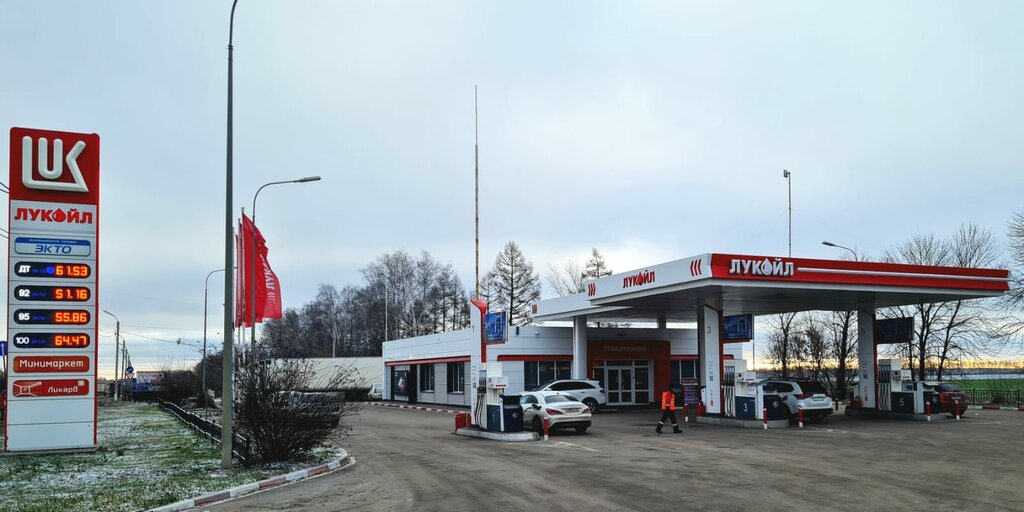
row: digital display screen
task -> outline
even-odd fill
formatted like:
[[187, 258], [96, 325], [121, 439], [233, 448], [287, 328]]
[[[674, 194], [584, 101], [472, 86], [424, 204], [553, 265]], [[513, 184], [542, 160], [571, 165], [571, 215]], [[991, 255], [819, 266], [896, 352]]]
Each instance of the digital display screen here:
[[90, 319], [90, 315], [88, 311], [82, 310], [50, 310], [28, 309], [19, 309], [15, 311], [14, 319], [17, 324], [26, 325], [51, 324], [72, 325], [83, 325], [89, 323]]
[[88, 288], [82, 287], [72, 287], [29, 285], [24, 285], [15, 287], [15, 296], [18, 300], [29, 301], [49, 301], [72, 302], [84, 302], [89, 300], [91, 296], [91, 292]]
[[91, 343], [90, 335], [83, 333], [17, 333], [12, 339], [14, 346], [22, 349], [45, 348], [87, 348]]
[[77, 263], [35, 262], [20, 262], [15, 265], [15, 274], [20, 277], [55, 278], [61, 278], [82, 279], [90, 277], [91, 273], [90, 265]]

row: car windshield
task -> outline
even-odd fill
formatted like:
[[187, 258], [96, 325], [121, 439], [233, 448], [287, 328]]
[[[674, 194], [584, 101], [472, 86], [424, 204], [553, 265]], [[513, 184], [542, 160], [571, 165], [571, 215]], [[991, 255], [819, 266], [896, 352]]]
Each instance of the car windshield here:
[[948, 383], [942, 383], [937, 386], [940, 392], [960, 392], [961, 390], [957, 385]]
[[545, 397], [545, 400], [547, 404], [562, 403], [577, 402], [576, 398], [566, 395], [550, 395]]
[[804, 393], [817, 394], [827, 394], [827, 390], [821, 383], [812, 381], [799, 381], [798, 383], [800, 387]]

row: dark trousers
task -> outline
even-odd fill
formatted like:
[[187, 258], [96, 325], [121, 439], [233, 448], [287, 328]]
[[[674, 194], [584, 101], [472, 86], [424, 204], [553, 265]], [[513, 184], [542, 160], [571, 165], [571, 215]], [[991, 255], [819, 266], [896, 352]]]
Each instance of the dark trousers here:
[[663, 409], [663, 413], [661, 418], [659, 422], [659, 426], [665, 423], [666, 419], [671, 419], [671, 422], [674, 427], [678, 424], [675, 412], [675, 410], [669, 409]]

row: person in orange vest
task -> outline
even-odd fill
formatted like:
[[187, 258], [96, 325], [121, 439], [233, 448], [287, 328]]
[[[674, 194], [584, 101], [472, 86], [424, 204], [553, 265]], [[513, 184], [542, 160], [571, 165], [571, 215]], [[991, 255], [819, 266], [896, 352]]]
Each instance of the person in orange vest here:
[[656, 428], [656, 433], [661, 434], [666, 419], [671, 419], [674, 433], [681, 433], [678, 424], [675, 413], [675, 390], [671, 389], [663, 391], [661, 404], [662, 416]]

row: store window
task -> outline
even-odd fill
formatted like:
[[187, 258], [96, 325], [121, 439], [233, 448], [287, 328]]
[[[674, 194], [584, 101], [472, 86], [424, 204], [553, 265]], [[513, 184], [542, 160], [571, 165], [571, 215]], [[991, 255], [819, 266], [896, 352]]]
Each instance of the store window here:
[[427, 364], [425, 365], [421, 365], [419, 369], [419, 392], [434, 392], [434, 364]]
[[567, 379], [571, 378], [571, 361], [525, 361], [525, 388], [529, 390], [538, 387], [543, 384], [554, 380]]
[[672, 384], [678, 384], [687, 381], [693, 381], [697, 379], [697, 360], [684, 360], [672, 361], [671, 369], [672, 371]]
[[462, 394], [465, 390], [465, 381], [464, 362], [456, 362], [454, 363], [447, 363], [447, 387], [448, 393], [457, 394]]

